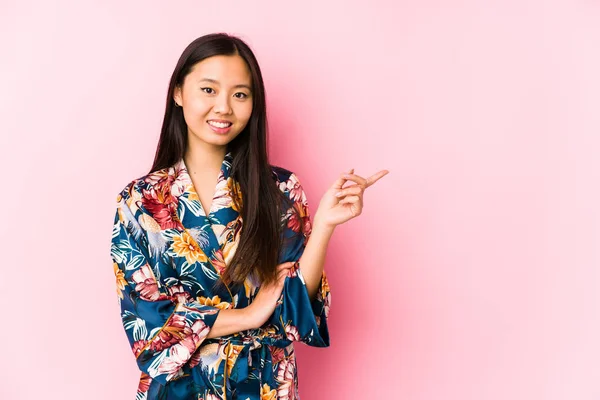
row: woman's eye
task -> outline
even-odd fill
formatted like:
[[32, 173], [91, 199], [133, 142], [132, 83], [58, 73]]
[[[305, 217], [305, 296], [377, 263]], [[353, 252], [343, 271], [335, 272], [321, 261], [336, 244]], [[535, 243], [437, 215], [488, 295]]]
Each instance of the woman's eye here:
[[[213, 94], [211, 93], [215, 91], [213, 89], [208, 87], [205, 87], [200, 89], [203, 90], [205, 92], [209, 94]], [[209, 92], [210, 91], [212, 92]]]
[[[249, 97], [248, 96], [248, 95], [242, 92], [239, 92], [235, 94], [235, 96], [241, 99]], [[240, 95], [242, 96], [237, 96]]]

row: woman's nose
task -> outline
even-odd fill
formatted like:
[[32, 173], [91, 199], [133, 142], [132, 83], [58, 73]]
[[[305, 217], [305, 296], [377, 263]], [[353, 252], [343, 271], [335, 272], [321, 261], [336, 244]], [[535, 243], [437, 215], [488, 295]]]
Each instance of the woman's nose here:
[[230, 103], [229, 102], [230, 100], [228, 94], [224, 94], [222, 95], [217, 96], [216, 101], [214, 107], [215, 112], [218, 112], [222, 114], [229, 114], [231, 111]]

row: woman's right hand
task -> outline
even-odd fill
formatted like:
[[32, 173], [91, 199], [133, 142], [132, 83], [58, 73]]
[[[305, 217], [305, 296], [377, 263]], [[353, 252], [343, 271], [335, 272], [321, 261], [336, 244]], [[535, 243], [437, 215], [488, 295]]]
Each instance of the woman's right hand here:
[[283, 290], [285, 279], [288, 275], [295, 262], [286, 262], [276, 266], [278, 276], [276, 281], [268, 285], [261, 285], [257, 294], [250, 305], [246, 307], [247, 313], [253, 328], [256, 329], [262, 326], [271, 316], [275, 310], [278, 301]]

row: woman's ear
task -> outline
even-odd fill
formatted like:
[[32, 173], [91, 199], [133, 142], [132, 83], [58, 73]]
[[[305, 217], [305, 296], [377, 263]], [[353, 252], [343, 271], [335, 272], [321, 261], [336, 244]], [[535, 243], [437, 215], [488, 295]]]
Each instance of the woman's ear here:
[[182, 104], [181, 88], [180, 86], [176, 86], [174, 90], [173, 96], [174, 102], [175, 100], [176, 105], [181, 106]]

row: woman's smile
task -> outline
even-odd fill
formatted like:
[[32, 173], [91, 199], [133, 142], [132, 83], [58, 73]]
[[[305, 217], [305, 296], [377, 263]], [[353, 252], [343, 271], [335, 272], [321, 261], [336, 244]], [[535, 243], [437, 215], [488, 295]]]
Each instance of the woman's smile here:
[[208, 124], [214, 132], [221, 134], [225, 134], [229, 132], [233, 124], [231, 122], [223, 120], [208, 120], [207, 122]]

